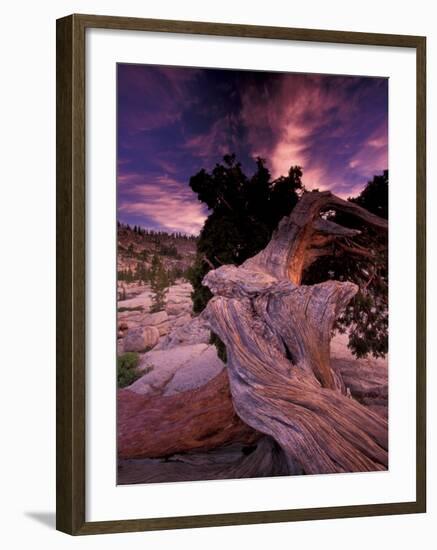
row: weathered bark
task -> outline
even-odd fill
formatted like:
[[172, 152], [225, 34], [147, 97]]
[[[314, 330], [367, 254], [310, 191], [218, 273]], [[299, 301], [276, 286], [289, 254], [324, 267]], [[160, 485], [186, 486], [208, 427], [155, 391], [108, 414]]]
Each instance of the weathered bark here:
[[195, 450], [204, 451], [235, 442], [252, 445], [261, 435], [244, 423], [235, 413], [229, 390], [229, 384], [226, 372], [222, 372], [200, 389], [164, 397], [160, 395], [151, 397], [138, 394], [126, 389], [118, 390], [117, 431], [118, 453], [119, 458], [165, 457], [177, 453]]
[[[145, 397], [123, 389], [118, 395], [118, 449], [120, 458], [169, 457], [168, 465], [123, 461], [125, 482], [147, 482], [164, 480], [245, 477], [291, 473], [317, 473], [379, 470], [387, 467], [387, 424], [385, 419], [347, 396], [349, 384], [352, 395], [364, 387], [361, 383], [352, 387], [353, 373], [343, 378], [344, 370], [331, 368], [329, 346], [332, 327], [337, 315], [358, 289], [354, 284], [331, 281], [311, 286], [299, 286], [303, 270], [321, 255], [331, 254], [332, 244], [348, 246], [346, 240], [357, 234], [357, 230], [345, 228], [320, 217], [320, 211], [335, 209], [352, 214], [381, 232], [387, 229], [386, 222], [355, 205], [341, 200], [328, 193], [311, 193], [303, 196], [291, 216], [284, 218], [265, 249], [239, 267], [223, 266], [207, 275], [205, 281], [215, 295], [204, 314], [214, 330], [226, 344], [229, 368], [200, 389], [167, 397]], [[238, 442], [247, 446], [260, 440], [261, 434], [269, 435], [283, 451], [263, 437], [254, 454], [233, 464], [221, 465], [220, 452], [211, 455], [208, 451]], [[193, 466], [193, 458], [174, 459], [174, 453], [202, 452]]]
[[213, 479], [233, 479], [276, 476], [290, 473], [284, 454], [280, 448], [271, 438], [264, 436], [251, 446], [245, 446], [234, 444], [222, 447], [211, 451], [195, 452], [190, 452], [183, 454], [177, 454], [165, 459], [127, 459], [119, 461], [117, 481], [120, 484], [206, 480]]
[[320, 213], [332, 210], [351, 215], [378, 231], [387, 231], [388, 226], [387, 221], [373, 214], [351, 202], [342, 200], [329, 192], [314, 192], [304, 194], [290, 215], [282, 219], [265, 249], [252, 258], [248, 259], [243, 265], [247, 269], [268, 274], [278, 280], [288, 280], [300, 285], [304, 266], [310, 265], [307, 258], [313, 254], [313, 246], [319, 248], [319, 255], [324, 254], [330, 255], [331, 251], [329, 247], [324, 249], [317, 244], [321, 236], [325, 236], [325, 245], [336, 239], [341, 243], [341, 238], [355, 236], [359, 231], [341, 226], [320, 217]]
[[387, 424], [384, 419], [349, 397], [340, 373], [331, 369], [329, 347], [333, 324], [340, 311], [358, 290], [355, 284], [331, 281], [311, 286], [299, 286], [303, 271], [319, 254], [329, 253], [329, 244], [357, 234], [355, 230], [347, 229], [320, 217], [321, 213], [332, 209], [348, 213], [379, 231], [387, 231], [387, 223], [356, 205], [342, 200], [329, 193], [308, 193], [303, 196], [290, 216], [282, 220], [266, 248], [241, 266], [223, 266], [207, 274], [203, 281], [215, 295], [203, 313], [227, 347], [229, 381], [235, 410], [243, 421], [256, 430], [272, 437], [284, 451], [291, 472], [298, 466], [306, 473], [321, 473], [380, 470], [387, 468]]

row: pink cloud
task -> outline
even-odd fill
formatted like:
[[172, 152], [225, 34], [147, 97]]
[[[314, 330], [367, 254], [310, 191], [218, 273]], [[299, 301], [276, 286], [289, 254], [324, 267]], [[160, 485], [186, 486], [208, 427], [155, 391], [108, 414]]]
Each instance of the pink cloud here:
[[[298, 164], [308, 169], [310, 164], [310, 154], [307, 150], [307, 140], [326, 119], [326, 113], [337, 104], [338, 99], [334, 94], [323, 92], [317, 83], [319, 77], [293, 75], [281, 79], [276, 89], [272, 92], [265, 89], [261, 95], [256, 87], [248, 88], [243, 95], [242, 102], [242, 117], [249, 134], [249, 141], [256, 152], [269, 160], [273, 177], [277, 177], [287, 173], [291, 164]], [[265, 136], [263, 130], [267, 127], [271, 128], [274, 134], [270, 142], [265, 140]]]
[[370, 165], [375, 172], [381, 172], [388, 167], [388, 129], [387, 124], [381, 124], [363, 144], [357, 153], [349, 163], [349, 166], [360, 173], [364, 178], [369, 177], [368, 168]]
[[[355, 93], [351, 88], [352, 79], [348, 77], [332, 77], [328, 86], [323, 75], [293, 75], [278, 80], [276, 86], [259, 93], [259, 87], [246, 88], [242, 97], [242, 119], [248, 130], [248, 139], [253, 155], [258, 155], [267, 159], [274, 178], [287, 173], [291, 165], [300, 165], [303, 169], [303, 181], [307, 188], [331, 189], [346, 186], [346, 167], [363, 175], [364, 179], [370, 177], [372, 171], [380, 171], [387, 168], [387, 125], [382, 123], [364, 143], [366, 129], [356, 127], [356, 122], [359, 118], [363, 98], [361, 94], [366, 92]], [[271, 129], [270, 136], [266, 131], [266, 127]], [[346, 159], [351, 155], [354, 150], [354, 158]], [[338, 152], [332, 144], [338, 144]], [[334, 166], [335, 162], [344, 164], [340, 165]]]
[[120, 201], [118, 207], [119, 214], [140, 215], [153, 221], [153, 226], [159, 226], [164, 230], [170, 232], [181, 232], [189, 234], [198, 234], [202, 227], [207, 216], [205, 209], [199, 201], [193, 201], [192, 191], [188, 186], [169, 176], [146, 177], [142, 174], [132, 173], [120, 176], [124, 183], [129, 183], [129, 187], [123, 191], [123, 197]]

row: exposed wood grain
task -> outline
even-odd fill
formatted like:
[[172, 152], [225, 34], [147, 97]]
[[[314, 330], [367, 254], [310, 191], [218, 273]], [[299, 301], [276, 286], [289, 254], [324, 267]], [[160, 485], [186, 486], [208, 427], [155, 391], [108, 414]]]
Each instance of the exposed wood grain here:
[[341, 43], [348, 44], [375, 45], [414, 48], [422, 37], [410, 35], [402, 35], [345, 31], [279, 27], [209, 22], [167, 20], [127, 17], [77, 14], [72, 17], [77, 18], [83, 27], [114, 29], [127, 29], [141, 31], [179, 33], [187, 34], [268, 39], [308, 41], [337, 44]]
[[83, 145], [85, 136], [84, 115], [84, 45], [80, 37], [80, 28], [73, 18], [65, 18], [57, 21], [57, 236], [57, 457], [57, 528], [68, 533], [77, 531], [85, 520], [85, 280], [85, 183], [84, 174], [85, 152]]
[[326, 210], [336, 209], [351, 215], [381, 231], [387, 231], [387, 223], [356, 205], [342, 200], [329, 193], [305, 193], [289, 217], [283, 218], [265, 249], [239, 267], [223, 266], [207, 274], [204, 282], [216, 296], [208, 304], [205, 314], [214, 330], [226, 344], [229, 378], [235, 410], [244, 421], [258, 431], [271, 436], [285, 452], [291, 469], [297, 464], [306, 474], [379, 470], [387, 468], [388, 456], [387, 421], [348, 396], [340, 372], [331, 368], [329, 347], [333, 325], [339, 313], [359, 289], [353, 283], [332, 281], [310, 286], [299, 286], [303, 269], [316, 233], [328, 234], [333, 238], [343, 238], [348, 231], [331, 222], [320, 221], [320, 214]]
[[[288, 279], [297, 284], [301, 282], [304, 266], [308, 267], [318, 256], [332, 253], [330, 249], [323, 249], [327, 245], [338, 239], [341, 245], [341, 238], [355, 235], [358, 231], [350, 229], [320, 218], [320, 211], [335, 210], [357, 218], [364, 223], [379, 231], [387, 232], [388, 228], [387, 221], [365, 210], [354, 203], [343, 200], [328, 192], [314, 192], [305, 194], [296, 206], [292, 216], [284, 217], [280, 222], [269, 244], [258, 254], [244, 263], [244, 267], [250, 270], [268, 274], [279, 280]], [[318, 248], [314, 256], [314, 246]]]

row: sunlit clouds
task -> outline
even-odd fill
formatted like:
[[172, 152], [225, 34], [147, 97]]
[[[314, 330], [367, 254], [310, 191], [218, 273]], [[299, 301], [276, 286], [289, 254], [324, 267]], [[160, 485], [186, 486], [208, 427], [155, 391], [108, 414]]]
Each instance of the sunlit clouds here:
[[178, 68], [138, 65], [118, 65], [118, 216], [121, 221], [161, 230], [198, 234], [207, 213], [189, 187], [189, 178], [202, 168], [209, 170], [227, 153], [235, 153], [249, 175], [254, 169], [253, 157], [264, 157], [274, 178], [287, 173], [291, 165], [302, 165], [304, 185], [308, 188], [329, 189], [343, 197], [356, 195], [374, 175], [388, 168], [388, 79], [379, 78], [269, 73], [207, 69]]
[[206, 218], [207, 210], [197, 200], [193, 200], [193, 194], [188, 186], [168, 176], [158, 176], [154, 178], [144, 179], [142, 174], [131, 173], [122, 175], [119, 185], [126, 186], [125, 190], [121, 192], [122, 199], [119, 203], [118, 209], [119, 217], [123, 219], [132, 216], [143, 220], [142, 226], [156, 228], [170, 232], [181, 232], [189, 234], [198, 234]]
[[[314, 75], [284, 75], [272, 91], [257, 93], [254, 86], [243, 94], [242, 115], [248, 130], [249, 142], [254, 152], [267, 159], [274, 177], [286, 174], [291, 164], [299, 164], [303, 169], [306, 188], [328, 189], [345, 196], [356, 186], [355, 182], [360, 179], [361, 188], [372, 175], [387, 168], [387, 81], [383, 79], [369, 79]], [[270, 129], [273, 136], [271, 140], [266, 139], [265, 127]]]

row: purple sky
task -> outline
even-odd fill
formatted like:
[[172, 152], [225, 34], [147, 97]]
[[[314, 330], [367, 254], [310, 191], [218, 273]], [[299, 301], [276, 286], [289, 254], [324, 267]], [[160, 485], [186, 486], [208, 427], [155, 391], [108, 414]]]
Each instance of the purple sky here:
[[118, 144], [117, 159], [118, 219], [123, 222], [154, 229], [198, 234], [208, 213], [189, 188], [189, 178], [203, 168], [209, 171], [227, 153], [235, 153], [249, 175], [254, 171], [253, 157], [260, 156], [266, 159], [273, 178], [287, 173], [290, 165], [300, 164], [303, 168], [303, 182], [307, 188], [329, 189], [343, 198], [359, 193], [368, 180], [388, 167], [388, 79], [374, 78], [190, 68], [118, 64]]

